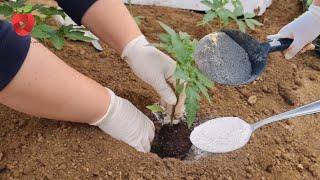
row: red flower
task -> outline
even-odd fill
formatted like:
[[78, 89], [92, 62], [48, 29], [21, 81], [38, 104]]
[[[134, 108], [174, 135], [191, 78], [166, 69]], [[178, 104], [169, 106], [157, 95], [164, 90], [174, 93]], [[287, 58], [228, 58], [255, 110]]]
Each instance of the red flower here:
[[26, 36], [30, 34], [31, 33], [34, 26], [35, 22], [34, 16], [31, 14], [21, 14], [17, 13], [19, 14], [14, 14], [12, 18], [12, 23], [14, 27], [15, 32], [19, 35], [22, 36]]

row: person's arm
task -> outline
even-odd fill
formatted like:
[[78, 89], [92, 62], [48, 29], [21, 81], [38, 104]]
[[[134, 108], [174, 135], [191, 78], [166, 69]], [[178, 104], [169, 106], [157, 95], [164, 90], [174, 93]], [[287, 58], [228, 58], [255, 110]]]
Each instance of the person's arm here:
[[102, 40], [118, 51], [124, 60], [128, 63], [135, 74], [144, 81], [153, 87], [167, 104], [172, 105], [176, 105], [177, 99], [174, 92], [167, 82], [173, 80], [173, 76], [176, 65], [175, 62], [171, 58], [152, 46], [150, 44], [142, 34], [123, 2], [122, 0], [99, 0], [95, 2], [95, 0], [80, 1], [78, 0], [57, 0], [60, 7], [64, 9], [66, 12], [75, 22], [83, 24], [85, 26]]
[[285, 51], [285, 55], [286, 59], [290, 59], [294, 57], [296, 55], [305, 47], [314, 40], [320, 35], [320, 0], [314, 0], [313, 4], [310, 6], [308, 11], [307, 11], [299, 17], [292, 22], [282, 28], [276, 35], [272, 35], [268, 36], [268, 39], [289, 38], [294, 39], [294, 40], [291, 46]]
[[91, 124], [97, 126], [105, 132], [117, 139], [125, 142], [134, 147], [139, 151], [146, 152], [150, 150], [150, 144], [154, 136], [154, 127], [152, 121], [136, 108], [128, 101], [117, 96], [112, 92], [91, 79], [78, 72], [69, 66], [38, 42], [34, 39], [30, 44], [30, 37], [20, 37], [15, 33], [11, 24], [0, 20], [0, 103], [24, 113], [40, 117], [59, 120]]

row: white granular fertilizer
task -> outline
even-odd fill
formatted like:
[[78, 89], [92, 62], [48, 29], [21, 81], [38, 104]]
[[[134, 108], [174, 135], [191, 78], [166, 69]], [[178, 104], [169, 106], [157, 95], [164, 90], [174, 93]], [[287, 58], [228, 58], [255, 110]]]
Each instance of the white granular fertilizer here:
[[244, 146], [249, 140], [252, 133], [252, 130], [250, 125], [241, 119], [236, 117], [222, 117], [224, 118], [219, 118], [208, 121], [196, 127], [191, 134], [190, 139], [194, 146], [204, 151], [215, 153], [224, 153], [232, 151], [240, 148]]

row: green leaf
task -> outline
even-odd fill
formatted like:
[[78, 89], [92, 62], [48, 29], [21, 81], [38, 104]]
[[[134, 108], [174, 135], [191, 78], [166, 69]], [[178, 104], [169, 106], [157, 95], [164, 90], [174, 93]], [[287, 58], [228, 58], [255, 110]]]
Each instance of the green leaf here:
[[242, 5], [238, 5], [236, 6], [235, 7], [235, 8], [233, 12], [234, 16], [237, 17], [244, 15], [243, 14], [243, 10], [244, 12]]
[[95, 39], [88, 37], [84, 35], [86, 33], [79, 31], [71, 31], [67, 33], [66, 32], [65, 37], [66, 37], [72, 40], [78, 41], [76, 40], [81, 41], [89, 42]]
[[197, 81], [195, 81], [195, 82], [197, 86], [200, 90], [202, 94], [206, 97], [207, 101], [211, 104], [211, 102], [212, 104], [211, 99], [207, 91], [207, 88], [199, 82]]
[[245, 22], [248, 27], [253, 30], [255, 30], [255, 24], [251, 21], [250, 20], [252, 19], [245, 19]]
[[41, 7], [37, 9], [38, 12], [44, 15], [46, 15], [46, 19], [50, 18], [55, 15], [59, 15], [63, 17], [64, 19], [66, 15], [65, 14], [63, 10], [58, 9], [54, 7], [47, 7], [43, 6], [45, 7]]
[[250, 21], [254, 24], [258, 26], [262, 26], [263, 24], [258, 21], [254, 19], [250, 19]]
[[134, 19], [138, 26], [140, 26], [142, 22], [145, 18], [144, 16], [135, 16]]
[[241, 32], [246, 32], [246, 24], [241, 20], [237, 20], [236, 22]]
[[43, 39], [41, 38], [50, 38], [51, 36], [51, 35], [47, 33], [40, 28], [38, 27], [40, 26], [35, 26], [33, 29], [32, 33], [32, 37]]
[[253, 13], [248, 13], [244, 14], [244, 17], [247, 19], [254, 18], [255, 16], [255, 14]]
[[23, 7], [22, 8], [22, 12], [25, 13], [29, 13], [33, 10], [33, 6], [31, 5], [27, 5]]
[[176, 57], [178, 61], [182, 61], [185, 57], [186, 55], [184, 47], [179, 35], [178, 37], [178, 35], [172, 28], [161, 22], [159, 22], [160, 26], [168, 33], [171, 39], [171, 41], [172, 51], [174, 52], [174, 56]]
[[197, 77], [198, 79], [202, 84], [208, 88], [212, 88], [214, 85], [214, 84], [209, 78], [204, 75], [198, 70], [196, 70]]
[[34, 15], [35, 21], [36, 23], [34, 24], [38, 25], [43, 24], [43, 23], [40, 16], [36, 15]]
[[4, 4], [0, 6], [0, 14], [1, 14], [6, 17], [11, 16], [13, 13], [13, 8], [7, 5], [8, 4]]
[[159, 37], [160, 41], [164, 43], [170, 43], [171, 39], [170, 35], [168, 34], [163, 34], [165, 33], [159, 35]]
[[37, 28], [41, 29], [40, 30], [49, 34], [55, 34], [57, 32], [54, 28], [53, 26], [50, 26], [46, 24], [39, 24], [41, 25], [37, 25]]
[[217, 13], [214, 11], [207, 11], [203, 18], [203, 20], [199, 23], [197, 24], [200, 25], [205, 25], [212, 21], [213, 20], [217, 17]]
[[159, 21], [160, 26], [172, 37], [173, 36], [177, 36], [176, 32], [170, 27], [167, 25]]
[[61, 35], [56, 34], [51, 37], [50, 38], [51, 42], [52, 42], [54, 47], [58, 50], [61, 50], [62, 49], [64, 45], [64, 41], [63, 37], [59, 36]]
[[154, 104], [155, 105], [150, 105], [145, 108], [149, 109], [151, 112], [155, 113], [160, 112], [166, 112], [164, 110], [160, 105]]
[[188, 73], [184, 71], [180, 68], [176, 68], [174, 74], [174, 75], [177, 79], [181, 79], [185, 81], [189, 81], [190, 79]]
[[190, 129], [191, 129], [195, 121], [197, 112], [200, 110], [200, 104], [199, 106], [200, 97], [198, 94], [198, 92], [191, 86], [187, 86], [186, 91], [186, 98], [185, 107], [187, 115], [187, 124]]

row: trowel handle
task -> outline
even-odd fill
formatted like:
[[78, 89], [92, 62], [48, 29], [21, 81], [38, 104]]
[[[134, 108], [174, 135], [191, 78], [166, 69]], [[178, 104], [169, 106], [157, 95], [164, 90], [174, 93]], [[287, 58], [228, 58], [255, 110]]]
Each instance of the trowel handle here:
[[293, 39], [285, 38], [279, 38], [281, 39], [277, 39], [268, 41], [270, 48], [269, 52], [283, 51], [289, 48], [293, 41]]

